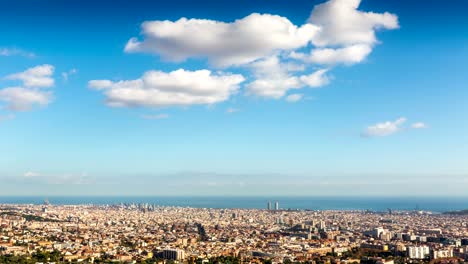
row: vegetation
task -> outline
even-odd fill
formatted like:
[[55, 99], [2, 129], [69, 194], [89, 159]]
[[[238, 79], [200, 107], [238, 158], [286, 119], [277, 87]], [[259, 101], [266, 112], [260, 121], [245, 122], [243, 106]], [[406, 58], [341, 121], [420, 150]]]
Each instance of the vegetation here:
[[1, 212], [0, 215], [4, 215], [17, 216], [24, 218], [27, 221], [46, 222], [64, 222], [56, 219], [52, 219], [46, 218], [39, 216], [27, 214], [22, 214], [15, 212], [8, 211], [4, 212]]

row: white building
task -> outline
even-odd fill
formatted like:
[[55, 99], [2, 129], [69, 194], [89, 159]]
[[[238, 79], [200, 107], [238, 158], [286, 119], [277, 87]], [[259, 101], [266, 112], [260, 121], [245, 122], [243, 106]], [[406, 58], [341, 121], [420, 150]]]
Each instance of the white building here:
[[450, 247], [449, 249], [445, 249], [435, 250], [432, 252], [432, 258], [434, 259], [445, 258], [449, 258], [453, 257], [453, 251]]
[[409, 258], [414, 259], [424, 259], [429, 257], [430, 251], [428, 246], [410, 246], [408, 247], [407, 248], [407, 253]]

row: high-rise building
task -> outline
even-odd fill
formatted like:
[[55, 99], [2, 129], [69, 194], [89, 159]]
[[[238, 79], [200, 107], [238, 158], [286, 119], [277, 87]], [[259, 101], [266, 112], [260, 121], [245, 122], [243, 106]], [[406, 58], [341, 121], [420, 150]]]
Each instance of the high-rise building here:
[[279, 210], [279, 203], [277, 200], [275, 203], [275, 210]]
[[271, 201], [268, 201], [267, 206], [267, 210], [271, 210], [272, 209], [271, 205], [272, 207]]

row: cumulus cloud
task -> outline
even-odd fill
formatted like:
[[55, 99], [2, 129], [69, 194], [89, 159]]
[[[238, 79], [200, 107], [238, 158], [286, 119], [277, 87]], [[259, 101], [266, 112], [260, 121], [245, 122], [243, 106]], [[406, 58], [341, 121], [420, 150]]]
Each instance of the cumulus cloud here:
[[147, 21], [142, 24], [143, 41], [131, 37], [125, 48], [125, 52], [141, 52], [154, 53], [160, 55], [165, 59], [173, 61], [182, 61], [191, 57], [200, 57], [207, 58], [213, 64], [220, 67], [245, 64], [270, 55], [275, 51], [296, 49], [305, 46], [312, 40], [319, 30], [317, 26], [310, 24], [306, 24], [299, 27], [294, 25], [286, 18], [275, 15], [254, 13], [248, 16], [230, 23], [204, 19], [192, 19], [182, 18], [176, 21]]
[[52, 99], [52, 93], [49, 91], [43, 91], [35, 89], [24, 88], [20, 87], [8, 87], [0, 90], [0, 101], [6, 102], [8, 110], [14, 111], [18, 111], [22, 112], [31, 110], [35, 105], [41, 106], [45, 106], [49, 104]]
[[102, 90], [106, 97], [107, 105], [114, 107], [136, 107], [140, 106], [153, 107], [179, 106], [200, 105], [209, 105], [221, 102], [227, 100], [231, 94], [236, 93], [239, 88], [239, 84], [244, 81], [244, 77], [240, 74], [220, 73], [213, 73], [208, 70], [187, 71], [183, 69], [170, 72], [154, 71], [148, 71], [144, 73], [142, 77], [134, 80], [127, 80], [115, 82], [108, 80], [95, 80], [89, 81], [88, 86], [93, 89]]
[[290, 103], [294, 103], [299, 101], [302, 100], [303, 96], [303, 94], [291, 94], [287, 96], [285, 100]]
[[[287, 18], [276, 15], [255, 13], [231, 22], [225, 22], [206, 19], [193, 19], [181, 18], [175, 21], [164, 20], [146, 21], [141, 24], [141, 38], [133, 37], [126, 43], [125, 52], [132, 53], [136, 52], [155, 54], [166, 60], [180, 63], [190, 58], [207, 59], [212, 66], [219, 68], [230, 68], [235, 71], [246, 70], [247, 81], [243, 87], [246, 94], [268, 98], [278, 99], [284, 97], [289, 91], [309, 87], [322, 87], [330, 82], [328, 72], [338, 65], [352, 65], [362, 62], [367, 58], [377, 42], [376, 31], [380, 29], [395, 29], [399, 27], [397, 16], [393, 14], [366, 12], [358, 10], [361, 0], [330, 0], [313, 8], [307, 23], [300, 25], [295, 25]], [[109, 80], [89, 80], [89, 87], [103, 92], [106, 96], [108, 106], [119, 107], [143, 106], [150, 107], [195, 105], [200, 104], [212, 104], [224, 101], [239, 90], [239, 85], [246, 79], [240, 74], [213, 73], [208, 70], [191, 71], [180, 70], [167, 73], [156, 71], [148, 71], [139, 79], [114, 82]], [[285, 101], [292, 100], [293, 96]]]
[[25, 71], [18, 73], [12, 74], [6, 77], [6, 79], [13, 80], [22, 80], [24, 87], [50, 87], [54, 85], [54, 80], [52, 76], [54, 72], [54, 67], [51, 65], [46, 64], [42, 65], [30, 68]]
[[360, 4], [361, 0], [331, 0], [315, 6], [309, 18], [308, 22], [320, 27], [320, 31], [315, 35], [312, 41], [314, 45], [321, 47], [326, 46], [345, 46], [357, 44], [363, 44], [372, 45], [377, 42], [375, 31], [378, 29], [395, 29], [399, 27], [397, 15], [386, 12], [382, 14], [371, 12], [365, 12], [357, 10]]
[[376, 125], [369, 126], [363, 134], [363, 136], [368, 137], [377, 137], [388, 136], [398, 132], [401, 131], [402, 127], [407, 120], [406, 118], [402, 117], [394, 121], [390, 121], [374, 124]]
[[54, 85], [54, 81], [53, 77], [54, 69], [52, 65], [45, 64], [30, 68], [24, 71], [6, 76], [5, 79], [12, 80], [18, 80], [22, 82], [22, 86], [17, 86], [0, 89], [0, 100], [6, 104], [6, 108], [11, 111], [29, 111], [35, 106], [47, 106], [52, 100], [53, 96], [51, 91], [43, 90], [43, 88], [48, 88]]

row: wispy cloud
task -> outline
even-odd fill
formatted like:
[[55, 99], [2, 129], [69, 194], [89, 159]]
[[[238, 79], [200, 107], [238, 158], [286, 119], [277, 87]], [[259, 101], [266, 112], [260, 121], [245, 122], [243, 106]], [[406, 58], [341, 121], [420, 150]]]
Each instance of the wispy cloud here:
[[378, 123], [374, 125], [368, 126], [364, 132], [361, 135], [365, 137], [380, 137], [389, 136], [402, 131], [409, 129], [420, 129], [427, 128], [426, 124], [422, 122], [418, 122], [414, 123], [409, 126], [405, 126], [406, 121], [407, 123], [407, 118], [401, 117], [393, 121], [389, 121]]
[[35, 56], [37, 55], [32, 52], [30, 52], [17, 48], [10, 48], [2, 47], [4, 48], [0, 48], [0, 56], [6, 56], [4, 57], [14, 56], [19, 56], [31, 58], [37, 57]]
[[68, 81], [69, 77], [72, 75], [73, 75], [77, 74], [78, 70], [74, 68], [70, 69], [70, 70], [66, 72], [62, 72], [62, 78], [65, 82]]
[[401, 131], [403, 124], [408, 120], [404, 117], [401, 117], [394, 121], [388, 121], [369, 126], [362, 134], [363, 136], [368, 137], [379, 137], [388, 136], [396, 133], [400, 131]]
[[168, 114], [157, 114], [153, 115], [142, 115], [141, 118], [149, 120], [153, 120], [166, 119], [170, 117]]
[[19, 177], [9, 178], [10, 181], [25, 183], [38, 184], [44, 184], [75, 185], [83, 185], [92, 184], [96, 182], [94, 178], [88, 176], [88, 174], [84, 172], [82, 173], [75, 173], [53, 174], [45, 174], [35, 171], [28, 171]]
[[417, 123], [413, 123], [411, 126], [411, 128], [416, 129], [421, 129], [428, 128], [428, 125], [422, 122], [415, 122]]
[[291, 94], [287, 96], [285, 100], [290, 103], [294, 103], [299, 101], [303, 99], [303, 94]]
[[13, 114], [6, 114], [4, 115], [0, 115], [0, 122], [10, 120], [15, 118], [15, 115]]
[[37, 172], [30, 171], [26, 172], [22, 175], [27, 178], [34, 177], [39, 177], [41, 174]]
[[226, 111], [226, 113], [230, 114], [239, 112], [241, 110], [237, 108], [228, 108]]

